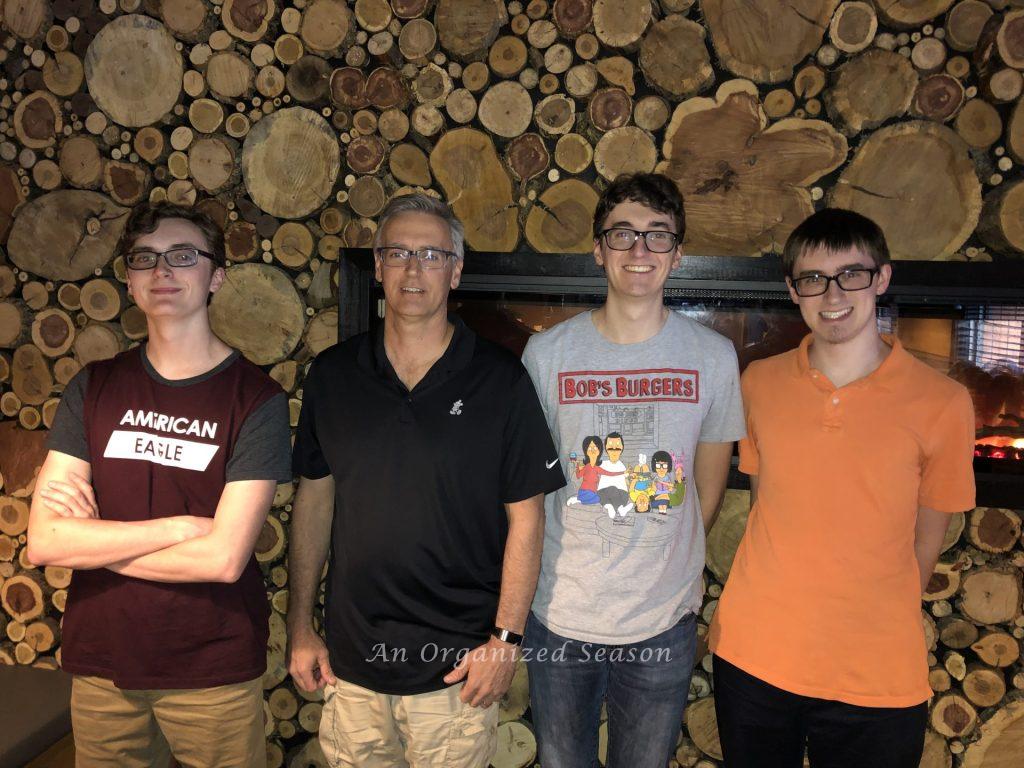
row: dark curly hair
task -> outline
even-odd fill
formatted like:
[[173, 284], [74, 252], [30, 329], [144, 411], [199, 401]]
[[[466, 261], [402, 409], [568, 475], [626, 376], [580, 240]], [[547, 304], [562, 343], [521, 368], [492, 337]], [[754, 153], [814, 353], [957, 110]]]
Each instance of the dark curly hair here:
[[605, 189], [599, 200], [594, 214], [593, 231], [595, 239], [599, 237], [600, 232], [604, 230], [607, 217], [614, 207], [623, 202], [635, 202], [672, 217], [675, 223], [677, 235], [681, 243], [685, 233], [685, 217], [683, 197], [675, 183], [665, 175], [657, 173], [637, 173], [620, 175]]
[[165, 202], [155, 203], [146, 201], [139, 204], [132, 209], [118, 244], [116, 253], [123, 256], [133, 245], [140, 236], [154, 232], [162, 220], [169, 219], [181, 219], [189, 222], [199, 229], [208, 243], [210, 252], [215, 256], [212, 260], [215, 267], [225, 267], [226, 261], [224, 235], [222, 228], [207, 214], [199, 210]]

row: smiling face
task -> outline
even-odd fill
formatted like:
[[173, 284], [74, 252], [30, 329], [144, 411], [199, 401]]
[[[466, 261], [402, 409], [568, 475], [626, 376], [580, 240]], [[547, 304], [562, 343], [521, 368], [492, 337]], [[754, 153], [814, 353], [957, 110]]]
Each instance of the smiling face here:
[[[155, 267], [148, 270], [127, 270], [127, 285], [129, 293], [147, 317], [187, 317], [206, 312], [208, 295], [221, 288], [225, 275], [223, 268], [216, 268], [210, 259], [200, 256], [197, 264], [190, 267], [170, 267], [162, 256]], [[211, 247], [200, 229], [190, 222], [183, 219], [168, 218], [160, 221], [153, 233], [139, 235], [132, 244], [130, 250], [144, 250], [163, 252], [176, 247], [193, 247], [210, 252]]]
[[[665, 283], [671, 271], [679, 266], [682, 256], [682, 246], [679, 242], [674, 249], [666, 253], [657, 253], [649, 251], [642, 237], [637, 239], [628, 251], [616, 251], [608, 246], [606, 239], [603, 235], [595, 240], [593, 253], [597, 264], [604, 267], [608, 282], [609, 295], [633, 298], [649, 298], [661, 300]], [[672, 215], [661, 213], [639, 202], [625, 201], [612, 208], [602, 225], [602, 230], [619, 227], [642, 231], [656, 231], [676, 232]]]
[[[447, 316], [447, 300], [449, 291], [458, 286], [462, 268], [462, 260], [448, 257], [440, 269], [423, 269], [416, 257], [411, 257], [406, 265], [399, 267], [385, 266], [377, 256], [375, 262], [375, 275], [383, 288], [388, 311], [405, 318], [428, 318], [438, 315]], [[419, 212], [406, 212], [394, 216], [387, 221], [380, 245], [415, 250], [431, 247], [452, 252], [453, 246], [447, 224], [437, 216]]]
[[[831, 344], [841, 344], [870, 335], [878, 335], [875, 313], [877, 298], [887, 289], [891, 276], [891, 266], [884, 263], [868, 288], [856, 291], [843, 291], [835, 281], [830, 281], [827, 292], [819, 296], [801, 297], [797, 295], [791, 282], [787, 281], [792, 300], [799, 306], [803, 319], [813, 334], [815, 341]], [[816, 274], [833, 276], [847, 269], [875, 269], [876, 265], [871, 257], [856, 248], [834, 251], [817, 248], [805, 251], [795, 260], [793, 278]]]

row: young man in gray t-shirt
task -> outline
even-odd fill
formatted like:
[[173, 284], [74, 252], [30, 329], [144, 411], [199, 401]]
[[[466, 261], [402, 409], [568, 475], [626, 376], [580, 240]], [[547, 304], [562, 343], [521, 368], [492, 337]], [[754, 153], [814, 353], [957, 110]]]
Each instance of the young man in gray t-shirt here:
[[540, 761], [551, 768], [589, 768], [596, 763], [601, 703], [608, 699], [608, 768], [664, 768], [677, 740], [696, 650], [696, 614], [701, 607], [704, 536], [721, 504], [734, 442], [745, 435], [736, 355], [729, 340], [664, 306], [664, 285], [671, 271], [680, 266], [685, 222], [682, 197], [672, 182], [658, 173], [616, 178], [600, 198], [594, 220], [594, 258], [607, 272], [607, 303], [531, 338], [522, 358], [537, 388], [570, 482], [567, 487], [546, 497], [546, 525], [540, 579], [525, 637]]

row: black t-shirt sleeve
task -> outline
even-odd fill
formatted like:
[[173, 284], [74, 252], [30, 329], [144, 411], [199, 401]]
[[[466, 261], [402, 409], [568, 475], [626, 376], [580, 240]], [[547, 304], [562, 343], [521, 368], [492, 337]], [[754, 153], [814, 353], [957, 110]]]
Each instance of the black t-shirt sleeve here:
[[313, 361], [303, 386], [303, 399], [292, 454], [292, 471], [295, 476], [316, 479], [326, 477], [331, 471], [322, 450], [317, 430], [316, 395], [321, 367], [320, 361]]
[[518, 378], [513, 384], [510, 392], [509, 411], [503, 438], [503, 458], [501, 478], [502, 503], [512, 503], [526, 499], [540, 493], [550, 493], [566, 485], [557, 452], [532, 380], [524, 368], [520, 365]]
[[47, 439], [47, 449], [73, 456], [87, 462], [91, 462], [84, 421], [84, 401], [89, 379], [89, 368], [83, 368], [69, 381], [64, 390]]
[[246, 480], [273, 480], [280, 483], [291, 481], [290, 460], [290, 432], [287, 397], [281, 392], [272, 396], [250, 413], [242, 425], [231, 456], [226, 465], [226, 478], [228, 482]]

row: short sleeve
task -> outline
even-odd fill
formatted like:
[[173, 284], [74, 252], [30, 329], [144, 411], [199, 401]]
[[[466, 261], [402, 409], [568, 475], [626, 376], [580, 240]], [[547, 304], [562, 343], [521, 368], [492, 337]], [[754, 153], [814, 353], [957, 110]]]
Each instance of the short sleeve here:
[[531, 378], [521, 366], [521, 374], [511, 388], [508, 417], [503, 436], [503, 461], [501, 471], [501, 493], [503, 503], [512, 503], [526, 499], [541, 493], [550, 493], [563, 487], [566, 483], [552, 438]]
[[307, 375], [303, 388], [303, 399], [292, 454], [292, 471], [295, 476], [316, 479], [325, 477], [331, 472], [323, 453], [316, 429], [317, 417], [317, 393], [319, 378], [319, 362], [314, 360]]
[[751, 409], [753, 384], [751, 372], [751, 368], [748, 367], [741, 379], [741, 390], [745, 413], [747, 435], [739, 441], [739, 470], [748, 475], [759, 475], [759, 452], [757, 444], [757, 435]]
[[919, 505], [947, 513], [956, 513], [975, 508], [975, 482], [973, 469], [974, 431], [975, 423], [973, 406], [966, 388], [958, 387], [958, 391], [935, 422], [924, 455], [919, 493]]
[[228, 482], [247, 480], [273, 480], [280, 483], [291, 480], [290, 459], [290, 431], [287, 398], [282, 391], [268, 399], [254, 410], [246, 419], [241, 428], [226, 468], [226, 478]]
[[83, 368], [69, 381], [64, 390], [47, 439], [47, 449], [69, 455], [87, 462], [91, 461], [84, 420], [84, 402], [89, 380], [89, 368]]
[[553, 423], [551, 417], [551, 409], [546, 400], [547, 382], [543, 381], [537, 351], [537, 345], [534, 341], [537, 337], [532, 335], [523, 351], [522, 362], [532, 382], [549, 428], [553, 430]]
[[743, 415], [743, 409], [737, 358], [731, 344], [727, 343], [723, 347], [715, 370], [716, 380], [712, 382], [711, 405], [702, 423], [699, 442], [730, 442], [743, 438], [745, 433]]

